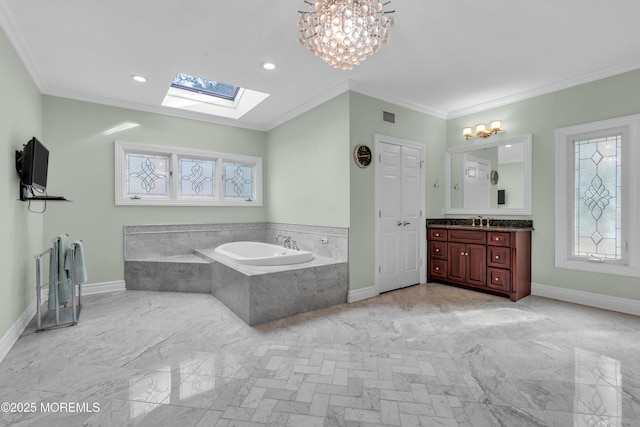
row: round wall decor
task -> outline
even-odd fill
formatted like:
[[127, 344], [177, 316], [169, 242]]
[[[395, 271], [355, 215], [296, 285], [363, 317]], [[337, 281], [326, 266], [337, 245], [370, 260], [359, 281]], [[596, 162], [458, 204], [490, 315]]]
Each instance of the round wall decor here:
[[370, 164], [372, 160], [372, 154], [371, 150], [367, 145], [360, 144], [355, 147], [354, 152], [354, 158], [355, 162], [359, 167], [364, 168]]
[[492, 184], [495, 185], [498, 183], [499, 177], [497, 170], [492, 170], [490, 175], [490, 179]]

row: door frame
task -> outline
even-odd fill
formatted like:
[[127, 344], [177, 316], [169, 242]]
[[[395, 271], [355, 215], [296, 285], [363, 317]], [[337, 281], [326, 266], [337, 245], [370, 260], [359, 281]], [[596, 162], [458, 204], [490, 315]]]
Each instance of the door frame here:
[[[420, 143], [380, 134], [374, 134], [374, 174], [375, 178], [374, 183], [374, 251], [375, 255], [374, 272], [374, 286], [376, 294], [380, 294], [380, 270], [382, 249], [380, 245], [381, 225], [381, 221], [379, 212], [381, 211], [381, 199], [380, 195], [381, 187], [381, 182], [379, 162], [380, 144], [384, 143], [409, 147], [416, 149], [420, 152], [420, 207], [421, 213], [419, 229], [426, 233], [426, 199], [425, 195], [426, 181], [425, 158], [425, 145]], [[419, 275], [420, 283], [426, 283], [426, 234], [422, 234], [424, 238], [419, 239], [419, 247], [418, 252], [420, 271]]]

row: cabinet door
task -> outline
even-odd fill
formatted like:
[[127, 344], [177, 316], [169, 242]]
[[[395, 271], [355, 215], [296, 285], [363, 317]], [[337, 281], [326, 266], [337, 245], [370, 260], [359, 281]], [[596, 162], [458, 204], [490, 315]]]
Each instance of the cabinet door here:
[[486, 286], [486, 246], [482, 245], [468, 244], [466, 250], [466, 259], [467, 267], [466, 283], [477, 286]]
[[448, 280], [464, 283], [465, 282], [466, 274], [465, 275], [466, 257], [465, 255], [466, 251], [466, 245], [459, 243], [448, 243]]

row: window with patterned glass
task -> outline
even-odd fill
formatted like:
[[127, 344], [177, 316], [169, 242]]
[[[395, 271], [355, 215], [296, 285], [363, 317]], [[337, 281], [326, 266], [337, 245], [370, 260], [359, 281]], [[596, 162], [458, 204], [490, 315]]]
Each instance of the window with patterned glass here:
[[215, 198], [215, 160], [203, 159], [180, 158], [179, 163], [179, 183], [180, 197], [204, 197]]
[[115, 141], [115, 205], [190, 206], [262, 206], [262, 157], [162, 146]]
[[575, 211], [574, 226], [574, 248], [573, 255], [579, 257], [592, 257], [610, 260], [623, 260], [622, 241], [622, 226], [621, 217], [623, 201], [621, 195], [622, 161], [621, 154], [622, 134], [615, 134], [594, 138], [573, 140], [575, 156], [574, 166], [575, 170], [574, 183], [574, 207]]
[[253, 165], [230, 162], [223, 162], [224, 173], [223, 177], [224, 185], [224, 197], [227, 199], [254, 199], [254, 169]]
[[159, 155], [135, 153], [128, 153], [126, 156], [126, 195], [130, 197], [169, 197], [169, 179], [170, 157], [165, 155]]
[[640, 114], [556, 129], [555, 154], [556, 169], [555, 202], [556, 218], [555, 222], [556, 246], [555, 256], [557, 267], [631, 276], [640, 276], [640, 227], [634, 219], [640, 217], [640, 199], [635, 188], [640, 178], [640, 173], [635, 165], [640, 164]]

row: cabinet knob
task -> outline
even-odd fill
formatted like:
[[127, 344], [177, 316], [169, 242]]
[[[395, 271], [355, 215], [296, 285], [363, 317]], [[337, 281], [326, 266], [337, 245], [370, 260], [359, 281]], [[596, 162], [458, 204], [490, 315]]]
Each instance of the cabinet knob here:
[[498, 282], [499, 280], [498, 276], [497, 278], [496, 276], [495, 281]]
[[466, 253], [463, 255], [467, 256], [470, 254]]
[[497, 255], [496, 254], [495, 259], [499, 259], [501, 258]]
[[440, 250], [441, 249], [437, 248], [435, 250], [436, 253], [440, 252]]
[[461, 252], [461, 256], [464, 256], [466, 254], [463, 252]]
[[439, 271], [441, 269], [439, 267], [435, 267], [435, 271]]
[[495, 237], [495, 241], [499, 241], [501, 239], [499, 237]]
[[436, 236], [434, 237], [438, 237], [441, 235], [438, 233], [433, 234]]

